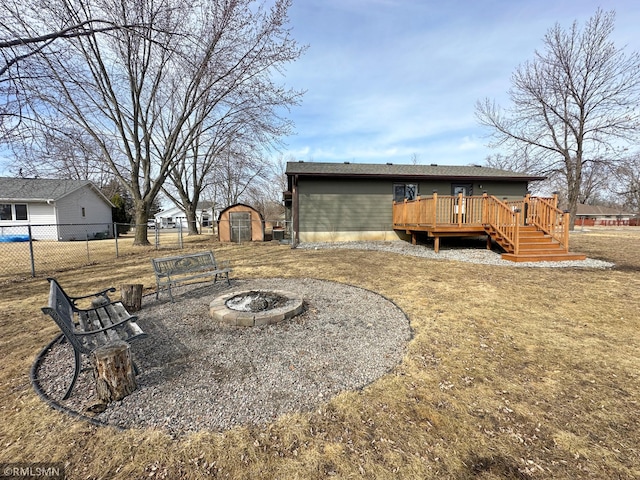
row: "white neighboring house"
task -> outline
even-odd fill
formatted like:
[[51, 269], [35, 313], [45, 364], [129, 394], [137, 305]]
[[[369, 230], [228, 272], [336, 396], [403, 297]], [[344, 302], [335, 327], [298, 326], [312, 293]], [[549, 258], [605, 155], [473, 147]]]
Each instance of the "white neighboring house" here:
[[111, 236], [113, 227], [112, 212], [113, 205], [92, 182], [84, 180], [26, 178], [16, 178], [0, 177], [0, 236], [26, 235], [30, 225], [33, 238], [37, 240], [57, 240], [61, 241], [95, 239]]
[[[154, 214], [155, 224], [160, 228], [178, 228], [179, 225], [182, 229], [187, 229], [187, 220], [183, 209], [179, 207], [175, 206], [173, 207]], [[198, 203], [196, 210], [196, 217], [199, 230], [203, 228], [211, 228], [215, 217], [213, 210], [213, 202], [204, 201]]]

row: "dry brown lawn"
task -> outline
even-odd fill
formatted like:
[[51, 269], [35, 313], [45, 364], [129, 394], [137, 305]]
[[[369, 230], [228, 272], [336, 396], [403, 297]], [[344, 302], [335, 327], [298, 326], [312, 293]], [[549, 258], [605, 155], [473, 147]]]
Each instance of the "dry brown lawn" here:
[[[44, 277], [3, 284], [0, 305], [0, 341], [3, 360], [0, 366], [0, 462], [63, 462], [71, 479], [214, 478], [255, 479], [359, 478], [546, 479], [640, 479], [640, 319], [640, 229], [601, 230], [573, 233], [571, 249], [618, 264], [613, 270], [530, 268], [510, 268], [413, 258], [382, 253], [341, 250], [296, 250], [272, 244], [238, 246], [213, 244], [208, 239], [190, 240], [187, 249], [215, 248], [217, 256], [231, 259], [236, 277], [310, 277], [348, 283], [378, 292], [395, 302], [409, 317], [414, 333], [403, 361], [391, 372], [360, 391], [342, 393], [314, 411], [285, 416], [264, 427], [245, 427], [223, 432], [203, 432], [175, 441], [161, 431], [143, 430], [118, 431], [77, 420], [51, 409], [34, 393], [27, 375], [37, 353], [57, 334], [57, 327], [38, 310], [46, 303], [48, 287]], [[151, 289], [153, 280], [149, 258], [158, 253], [144, 248], [137, 253], [72, 271], [55, 273], [70, 292], [88, 292], [113, 284], [139, 282]]]

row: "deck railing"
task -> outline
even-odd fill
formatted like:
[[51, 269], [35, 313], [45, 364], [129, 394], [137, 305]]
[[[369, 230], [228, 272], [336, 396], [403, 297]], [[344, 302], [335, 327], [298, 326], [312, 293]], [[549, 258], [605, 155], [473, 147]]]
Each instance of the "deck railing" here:
[[447, 227], [481, 226], [483, 222], [483, 196], [439, 196], [435, 192], [432, 197], [418, 197], [414, 200], [406, 200], [402, 202], [393, 202], [393, 225], [412, 226]]
[[520, 200], [501, 199], [485, 194], [481, 196], [440, 196], [436, 192], [430, 197], [418, 197], [414, 200], [406, 200], [402, 202], [393, 202], [393, 227], [410, 230], [414, 227], [427, 228], [431, 230], [485, 226], [495, 230], [514, 250], [517, 255], [521, 227], [525, 225], [533, 225], [552, 237], [563, 246], [564, 250], [568, 252], [569, 214], [557, 208], [557, 197], [547, 198], [526, 196]]
[[530, 197], [525, 197], [526, 202], [528, 199], [526, 220], [528, 224], [534, 225], [557, 241], [562, 245], [565, 252], [569, 252], [569, 213], [561, 210], [557, 207], [557, 196], [552, 198]]

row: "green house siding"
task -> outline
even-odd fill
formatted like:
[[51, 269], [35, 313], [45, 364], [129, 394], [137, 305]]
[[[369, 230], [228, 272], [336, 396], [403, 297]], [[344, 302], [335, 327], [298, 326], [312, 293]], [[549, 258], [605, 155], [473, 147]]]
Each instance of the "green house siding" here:
[[486, 190], [488, 194], [500, 197], [520, 198], [526, 194], [527, 182], [471, 181], [458, 180], [414, 181], [408, 179], [390, 180], [307, 178], [301, 178], [298, 185], [298, 191], [300, 223], [300, 232], [331, 232], [392, 231], [392, 212], [393, 190], [395, 184], [418, 184], [418, 195], [431, 196], [435, 189], [439, 195], [451, 195], [452, 184], [472, 184], [473, 195], [481, 195]]
[[476, 196], [480, 196], [486, 191], [489, 195], [493, 195], [500, 198], [505, 196], [510, 198], [523, 197], [527, 191], [527, 182], [521, 182], [477, 181], [463, 180], [448, 180], [444, 181], [424, 181], [419, 183], [419, 188], [418, 193], [422, 196], [431, 196], [436, 189], [438, 195], [452, 195], [452, 185], [469, 184], [472, 186], [472, 195]]
[[387, 181], [312, 180], [302, 179], [299, 183], [299, 192], [300, 232], [340, 232], [392, 230], [392, 185]]
[[300, 227], [301, 231], [315, 232], [385, 230], [391, 230], [392, 217], [391, 202], [391, 195], [383, 196], [379, 195], [319, 194], [300, 195]]

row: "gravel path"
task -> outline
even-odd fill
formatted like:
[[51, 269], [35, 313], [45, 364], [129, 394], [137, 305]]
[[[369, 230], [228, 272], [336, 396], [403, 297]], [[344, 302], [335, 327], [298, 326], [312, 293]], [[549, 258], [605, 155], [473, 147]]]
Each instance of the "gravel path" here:
[[500, 253], [482, 248], [440, 248], [439, 252], [435, 253], [432, 247], [423, 245], [414, 245], [408, 242], [400, 241], [371, 241], [367, 242], [344, 242], [322, 243], [302, 243], [296, 248], [307, 249], [341, 249], [374, 250], [439, 260], [458, 261], [481, 264], [520, 268], [526, 267], [545, 268], [558, 268], [575, 267], [604, 269], [614, 267], [613, 263], [589, 258], [581, 261], [535, 262], [514, 262], [502, 259]]
[[[222, 282], [215, 285], [184, 287], [175, 291], [176, 302], [156, 301], [154, 296], [145, 297], [138, 322], [149, 337], [132, 344], [132, 351], [141, 372], [137, 379], [139, 389], [118, 403], [114, 402], [103, 412], [95, 415], [96, 420], [124, 428], [135, 427], [162, 428], [175, 437], [199, 430], [222, 430], [249, 423], [256, 424], [268, 422], [285, 413], [311, 409], [342, 391], [362, 388], [386, 373], [401, 361], [411, 334], [408, 320], [403, 312], [391, 302], [373, 292], [334, 282], [306, 279], [271, 279], [233, 281], [231, 288]], [[233, 290], [272, 288], [297, 293], [304, 298], [306, 310], [302, 315], [281, 323], [262, 327], [231, 327], [212, 321], [207, 308], [215, 297]], [[69, 345], [57, 345], [47, 353], [37, 374], [38, 380], [45, 394], [70, 410], [84, 414], [95, 405], [91, 371], [83, 372], [69, 400], [60, 401], [72, 374], [73, 356]]]

